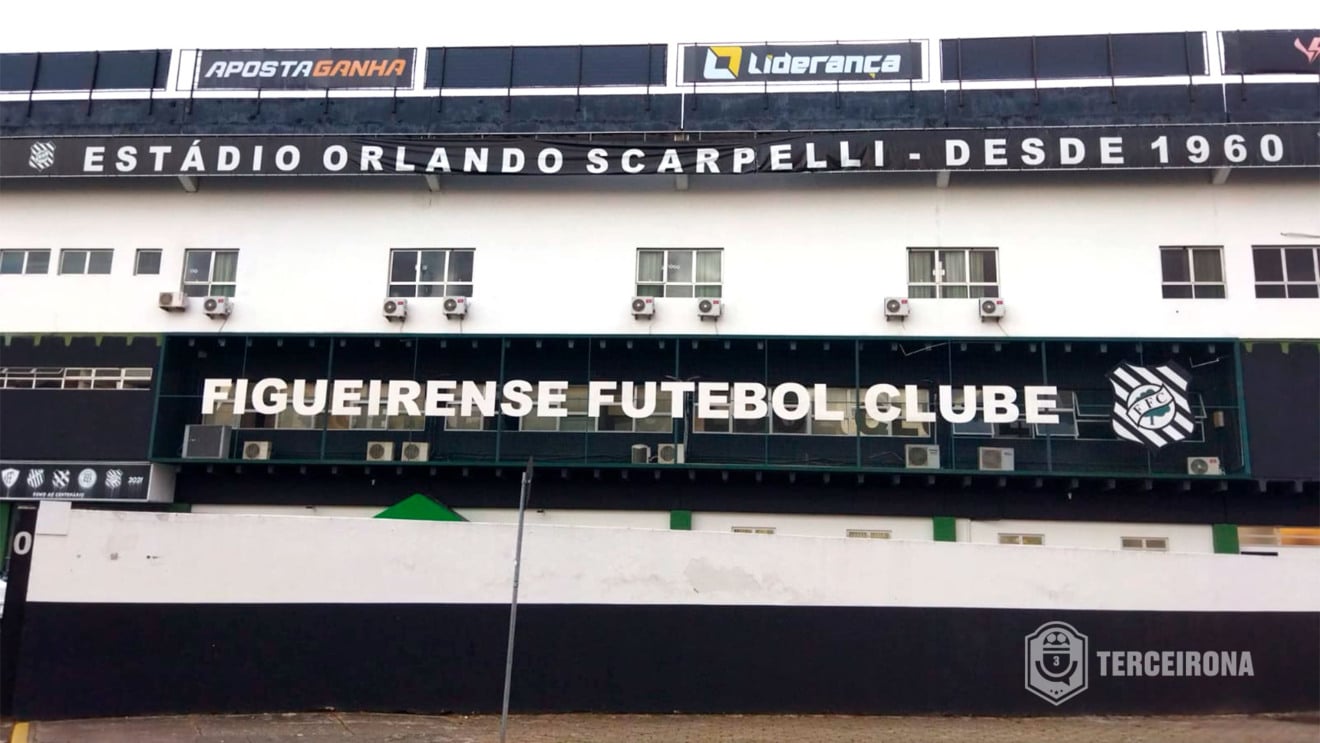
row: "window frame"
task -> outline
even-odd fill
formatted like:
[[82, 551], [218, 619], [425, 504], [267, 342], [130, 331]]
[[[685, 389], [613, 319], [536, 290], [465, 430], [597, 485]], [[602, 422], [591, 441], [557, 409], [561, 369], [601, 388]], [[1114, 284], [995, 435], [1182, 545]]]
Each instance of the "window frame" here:
[[[198, 297], [208, 297], [215, 296], [232, 297], [236, 296], [238, 249], [224, 248], [191, 248], [185, 250], [181, 278], [181, 289], [187, 296]], [[208, 261], [207, 276], [206, 281], [188, 280], [188, 274], [191, 256], [207, 252], [210, 256]], [[232, 281], [215, 281], [215, 275], [216, 257], [220, 254], [230, 254], [234, 254], [234, 277]], [[204, 287], [204, 292], [200, 294], [193, 294], [189, 292], [189, 287]], [[229, 289], [229, 293], [217, 292], [217, 287]]]
[[[49, 274], [52, 256], [52, 251], [48, 249], [28, 249], [19, 248], [0, 250], [0, 266], [3, 265], [4, 255], [16, 253], [23, 255], [23, 261], [18, 271], [7, 271], [0, 270], [0, 275], [44, 275]], [[45, 254], [46, 262], [44, 270], [38, 271], [30, 270], [32, 256]]]
[[[157, 249], [140, 248], [135, 251], [134, 260], [134, 275], [160, 275], [163, 262], [163, 250]], [[154, 254], [157, 259], [156, 271], [152, 272], [146, 272], [141, 270], [141, 264], [143, 256], [149, 254]]]
[[1044, 539], [1045, 535], [1042, 533], [998, 533], [997, 543], [1001, 545], [1024, 546], [1044, 546]]
[[772, 535], [776, 533], [776, 528], [771, 526], [730, 526], [731, 533], [740, 534]]
[[[1288, 245], [1252, 245], [1253, 279], [1256, 299], [1314, 299], [1320, 297], [1320, 245], [1312, 244]], [[1288, 264], [1286, 254], [1287, 250], [1309, 250], [1312, 258], [1312, 278], [1308, 280], [1290, 280], [1288, 274]], [[1259, 271], [1255, 264], [1257, 255], [1266, 252], [1274, 253], [1278, 258], [1281, 280], [1262, 281], [1259, 277]], [[1261, 291], [1263, 287], [1279, 287], [1282, 291], [1282, 296], [1262, 296]], [[1294, 287], [1306, 287], [1310, 289], [1309, 295], [1292, 296], [1290, 290]]]
[[[57, 271], [59, 275], [110, 275], [113, 269], [113, 249], [65, 248], [60, 251]], [[91, 271], [92, 265], [92, 257], [97, 254], [110, 256], [110, 260], [105, 271]], [[66, 270], [65, 264], [66, 258], [80, 253], [82, 254], [79, 270]]]
[[886, 540], [892, 539], [892, 530], [886, 529], [845, 529], [845, 538], [875, 539]]
[[[588, 397], [589, 387], [587, 383], [574, 383], [566, 386], [564, 408], [569, 410], [569, 415], [558, 417], [536, 415], [537, 389], [528, 393], [532, 400], [532, 411], [527, 415], [517, 418], [517, 430], [525, 432], [554, 433], [558, 432], [583, 433], [671, 435], [673, 430], [672, 405], [672, 394], [657, 390], [655, 412], [644, 418], [621, 417], [631, 423], [627, 428], [600, 428], [599, 421], [606, 416], [589, 417]], [[640, 382], [634, 385], [634, 404], [638, 404], [645, 392]], [[614, 408], [622, 409], [622, 404], [601, 405], [601, 413]], [[653, 421], [648, 428], [642, 424], [646, 421]]]
[[[1163, 299], [1182, 300], [1209, 299], [1227, 299], [1227, 277], [1223, 246], [1211, 245], [1160, 245], [1160, 263], [1161, 293]], [[1205, 280], [1197, 278], [1194, 251], [1213, 251], [1218, 258], [1219, 280]], [[1184, 281], [1170, 279], [1165, 275], [1164, 256], [1168, 252], [1177, 251], [1181, 253], [1186, 266], [1188, 279]], [[1169, 295], [1169, 291], [1178, 287], [1187, 287], [1192, 295], [1184, 297]], [[1218, 288], [1219, 296], [1202, 296], [1198, 294], [1198, 289]]]
[[150, 390], [155, 369], [148, 367], [0, 367], [0, 389], [69, 389], [92, 390]]
[[[634, 288], [634, 296], [661, 298], [691, 298], [696, 299], [723, 298], [724, 269], [723, 248], [649, 247], [638, 247], [635, 253]], [[700, 255], [717, 255], [719, 277], [718, 281], [697, 281], [697, 266]], [[662, 274], [660, 280], [643, 280], [642, 271], [642, 254], [662, 252]], [[688, 253], [690, 258], [691, 281], [681, 281], [669, 278], [671, 269], [675, 265], [670, 257], [672, 253]], [[680, 290], [676, 293], [670, 293], [671, 289]]]
[[1160, 536], [1156, 537], [1150, 536], [1121, 536], [1120, 541], [1120, 549], [1130, 551], [1169, 552], [1169, 537]]
[[[974, 246], [970, 247], [936, 247], [919, 246], [906, 248], [907, 295], [909, 299], [971, 299], [996, 298], [1001, 296], [1002, 276], [997, 247]], [[973, 253], [989, 253], [993, 258], [994, 281], [971, 281], [971, 257]], [[961, 281], [945, 281], [944, 255], [948, 253], [962, 253], [963, 265], [967, 278]], [[914, 281], [912, 274], [912, 257], [918, 253], [932, 253], [932, 275], [930, 281]], [[966, 296], [948, 296], [945, 289], [953, 290], [964, 289]], [[931, 291], [931, 296], [926, 296], [925, 292], [918, 289]], [[973, 288], [979, 289], [978, 293], [973, 293]]]
[[[440, 299], [453, 296], [472, 297], [475, 289], [475, 247], [405, 247], [390, 249], [386, 270], [387, 289], [386, 296], [410, 299]], [[444, 253], [444, 263], [439, 273], [442, 278], [438, 281], [424, 281], [422, 276], [423, 264], [423, 256], [427, 253]], [[396, 281], [394, 275], [395, 256], [402, 253], [416, 253], [410, 280], [404, 281]], [[449, 274], [453, 257], [457, 253], [467, 253], [471, 255], [470, 270], [465, 281], [461, 278], [450, 281]], [[433, 288], [432, 294], [421, 295], [422, 287]]]

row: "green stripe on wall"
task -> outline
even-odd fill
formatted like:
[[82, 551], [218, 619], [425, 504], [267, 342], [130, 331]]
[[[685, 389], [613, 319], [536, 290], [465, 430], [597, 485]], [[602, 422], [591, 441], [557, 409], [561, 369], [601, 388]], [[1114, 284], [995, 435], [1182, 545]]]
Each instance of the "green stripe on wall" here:
[[1236, 524], [1213, 524], [1212, 528], [1214, 552], [1218, 554], [1239, 554], [1240, 548], [1238, 533], [1238, 528]]
[[670, 515], [670, 530], [691, 530], [692, 526], [692, 512], [688, 510], [671, 510]]
[[933, 533], [935, 541], [956, 542], [956, 519], [953, 517], [945, 517], [937, 516], [933, 518]]
[[422, 494], [416, 494], [376, 514], [373, 518], [412, 520], [443, 521], [467, 521], [462, 516], [442, 504], [435, 501]]

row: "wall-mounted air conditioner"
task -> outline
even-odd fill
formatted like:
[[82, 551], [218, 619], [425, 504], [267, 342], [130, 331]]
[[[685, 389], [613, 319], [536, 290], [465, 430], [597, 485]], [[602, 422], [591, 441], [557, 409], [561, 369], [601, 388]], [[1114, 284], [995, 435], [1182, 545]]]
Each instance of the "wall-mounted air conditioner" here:
[[651, 449], [649, 445], [641, 444], [636, 444], [631, 446], [630, 455], [630, 461], [634, 464], [645, 464], [651, 461]]
[[1015, 453], [1013, 448], [986, 447], [978, 447], [978, 465], [980, 470], [991, 471], [1013, 471], [1015, 467]]
[[393, 461], [394, 457], [394, 442], [388, 441], [373, 441], [367, 443], [366, 456], [367, 461]]
[[908, 298], [904, 297], [890, 297], [884, 299], [884, 314], [887, 320], [891, 320], [895, 319], [902, 320], [909, 316], [911, 308]]
[[997, 320], [1002, 319], [1006, 313], [1006, 307], [1003, 300], [999, 298], [984, 298], [978, 301], [979, 314], [982, 320], [992, 319]]
[[468, 312], [470, 303], [466, 297], [445, 297], [443, 300], [443, 310], [447, 318], [452, 319], [461, 319], [465, 317]]
[[272, 443], [269, 441], [248, 441], [243, 444], [242, 455], [242, 459], [247, 460], [267, 460], [271, 458], [271, 453]]
[[720, 299], [708, 299], [701, 299], [698, 303], [698, 315], [702, 320], [711, 319], [718, 319], [721, 315], [723, 306]]
[[203, 310], [209, 317], [216, 318], [226, 318], [232, 313], [233, 303], [233, 298], [212, 296], [205, 299], [203, 303]]
[[223, 459], [229, 457], [229, 447], [231, 431], [230, 426], [218, 425], [187, 425], [185, 429], [182, 453], [183, 458], [204, 459]]
[[685, 444], [680, 444], [667, 443], [658, 445], [656, 458], [657, 462], [663, 464], [681, 464], [685, 462]]
[[174, 312], [182, 311], [187, 308], [188, 300], [187, 295], [182, 292], [175, 291], [173, 292], [160, 292], [158, 296], [158, 306], [164, 310]]
[[401, 448], [401, 460], [408, 462], [416, 462], [427, 461], [429, 458], [429, 443], [421, 442], [405, 442]]
[[633, 316], [637, 319], [654, 317], [655, 313], [655, 305], [652, 297], [639, 297], [632, 298], [631, 309]]
[[935, 445], [910, 445], [905, 445], [905, 464], [908, 469], [938, 469], [940, 465], [940, 447]]
[[400, 298], [389, 298], [383, 301], [382, 310], [384, 317], [391, 321], [398, 320], [404, 320], [407, 316], [407, 300]]
[[1187, 460], [1187, 471], [1188, 475], [1198, 476], [1209, 475], [1223, 475], [1220, 458], [1216, 457], [1189, 457]]

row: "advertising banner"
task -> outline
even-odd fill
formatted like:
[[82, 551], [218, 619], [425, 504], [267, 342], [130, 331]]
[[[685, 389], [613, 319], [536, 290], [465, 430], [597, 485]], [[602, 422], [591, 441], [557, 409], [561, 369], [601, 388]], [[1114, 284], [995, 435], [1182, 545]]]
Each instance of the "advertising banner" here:
[[923, 79], [922, 43], [917, 41], [860, 44], [690, 45], [682, 47], [682, 79], [684, 83], [797, 82], [863, 82]]
[[58, 462], [0, 462], [0, 500], [86, 500], [147, 501], [150, 478], [150, 465], [145, 463], [87, 463], [62, 461]]
[[1320, 29], [1240, 31], [1222, 33], [1224, 64], [1224, 73], [1229, 74], [1279, 74], [1296, 73], [1320, 75]]
[[199, 53], [196, 69], [195, 89], [204, 90], [277, 90], [407, 88], [412, 86], [415, 49], [307, 49], [303, 50], [204, 50]]
[[223, 176], [298, 175], [302, 176], [400, 174], [538, 175], [731, 174], [814, 172], [1105, 170], [1239, 167], [1244, 168], [1313, 167], [1320, 165], [1320, 123], [1281, 123], [1128, 127], [1082, 127], [920, 130], [803, 134], [765, 137], [743, 134], [721, 135], [695, 142], [666, 144], [621, 138], [527, 137], [457, 138], [418, 136], [121, 136], [0, 138], [0, 177]]

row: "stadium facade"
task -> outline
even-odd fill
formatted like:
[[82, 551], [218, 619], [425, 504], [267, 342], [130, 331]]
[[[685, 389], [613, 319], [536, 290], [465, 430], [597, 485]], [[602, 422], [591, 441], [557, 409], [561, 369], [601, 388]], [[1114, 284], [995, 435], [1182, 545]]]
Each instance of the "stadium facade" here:
[[[0, 514], [8, 569], [2, 698], [7, 708], [38, 716], [304, 708], [490, 710], [498, 700], [511, 538], [521, 472], [534, 459], [527, 610], [513, 704], [522, 710], [950, 712], [1025, 714], [1314, 709], [1320, 696], [1320, 339], [1320, 29], [846, 42], [22, 53], [0, 55]], [[417, 495], [438, 525], [363, 519]]]

